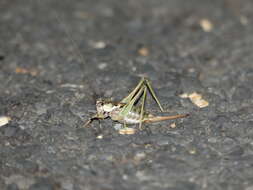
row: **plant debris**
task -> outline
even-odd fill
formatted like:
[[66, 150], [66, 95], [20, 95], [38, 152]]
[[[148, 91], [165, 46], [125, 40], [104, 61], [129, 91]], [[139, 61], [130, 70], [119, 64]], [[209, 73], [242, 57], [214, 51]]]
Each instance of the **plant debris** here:
[[10, 117], [6, 116], [0, 116], [0, 127], [5, 125], [8, 124], [11, 119]]
[[190, 99], [192, 103], [201, 108], [207, 107], [209, 104], [209, 102], [203, 99], [201, 94], [194, 92], [190, 94], [185, 93], [180, 95], [181, 98], [188, 98]]
[[119, 130], [119, 134], [126, 135], [130, 135], [135, 134], [137, 130], [132, 128], [124, 128]]

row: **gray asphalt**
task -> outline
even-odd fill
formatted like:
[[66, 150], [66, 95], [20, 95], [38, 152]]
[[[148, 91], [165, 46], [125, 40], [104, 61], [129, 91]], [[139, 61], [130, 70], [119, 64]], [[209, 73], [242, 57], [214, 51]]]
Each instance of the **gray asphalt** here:
[[[121, 190], [198, 190], [202, 189], [211, 190], [253, 190], [253, 185], [253, 98], [252, 82], [253, 78], [253, 11], [253, 4], [251, 0], [238, 1], [234, 0], [132, 0], [126, 1], [110, 0], [84, 1], [29, 0], [1, 0], [0, 8], [0, 115], [11, 117], [9, 123], [0, 127], [0, 189], [18, 190], [110, 190], [114, 189]], [[116, 102], [125, 97], [138, 82], [142, 75], [149, 78], [162, 104], [168, 111], [168, 115], [190, 113], [188, 118], [145, 125], [144, 129], [140, 131], [137, 126], [131, 126], [137, 129], [136, 133], [131, 135], [120, 135], [117, 123], [108, 119], [99, 122], [95, 120], [89, 128], [82, 128], [83, 123], [95, 112], [95, 100], [99, 97], [113, 98]], [[200, 94], [208, 106], [201, 108], [188, 98], [181, 98], [182, 94], [189, 95], [195, 92]], [[159, 109], [149, 96], [146, 109], [159, 116]]]

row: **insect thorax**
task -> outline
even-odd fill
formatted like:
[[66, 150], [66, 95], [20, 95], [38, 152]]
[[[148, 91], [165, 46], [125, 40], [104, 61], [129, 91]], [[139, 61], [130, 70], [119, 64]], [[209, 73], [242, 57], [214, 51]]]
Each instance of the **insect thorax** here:
[[119, 109], [120, 105], [118, 105], [110, 101], [99, 99], [98, 101], [97, 99], [96, 106], [97, 110], [97, 114], [101, 117], [105, 118], [110, 116], [112, 112]]

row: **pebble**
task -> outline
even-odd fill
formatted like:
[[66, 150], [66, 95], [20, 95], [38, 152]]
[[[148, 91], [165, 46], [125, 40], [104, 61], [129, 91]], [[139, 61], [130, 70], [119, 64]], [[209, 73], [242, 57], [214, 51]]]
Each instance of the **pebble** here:
[[118, 123], [114, 125], [114, 128], [115, 130], [119, 130], [123, 129], [123, 125], [119, 123]]
[[102, 41], [92, 42], [94, 41], [90, 42], [90, 45], [95, 49], [102, 49], [106, 47], [106, 43]]
[[139, 161], [143, 160], [144, 158], [145, 160], [146, 154], [143, 152], [138, 152], [140, 153], [136, 153], [135, 157], [134, 155], [134, 160]]
[[104, 70], [108, 65], [107, 63], [100, 63], [98, 66], [98, 67], [100, 70]]
[[211, 32], [213, 30], [213, 26], [212, 22], [208, 19], [201, 19], [199, 25], [200, 23], [200, 25], [204, 32]]

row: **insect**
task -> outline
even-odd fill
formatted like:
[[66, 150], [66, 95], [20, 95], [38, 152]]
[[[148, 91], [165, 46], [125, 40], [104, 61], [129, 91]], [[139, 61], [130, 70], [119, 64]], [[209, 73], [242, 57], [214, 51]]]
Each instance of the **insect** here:
[[[97, 113], [90, 118], [85, 124], [84, 126], [88, 126], [93, 120], [100, 119], [105, 119], [109, 117], [113, 120], [124, 124], [125, 128], [127, 124], [139, 124], [139, 128], [142, 129], [142, 123], [149, 123], [186, 117], [190, 114], [182, 114], [171, 116], [154, 116], [146, 111], [145, 110], [145, 102], [148, 90], [162, 112], [164, 111], [148, 79], [143, 77], [134, 89], [124, 98], [119, 102], [114, 102], [110, 100], [100, 99], [96, 100], [96, 105]], [[77, 47], [75, 42], [70, 33], [65, 25], [63, 25], [65, 32], [70, 40], [76, 51], [78, 56], [84, 64], [84, 59], [82, 55]], [[59, 15], [55, 13], [54, 15], [59, 24], [63, 23]], [[137, 103], [141, 98], [141, 105], [137, 107]]]
[[[170, 116], [155, 116], [145, 111], [145, 104], [147, 93], [148, 91], [158, 105], [161, 111], [164, 112], [164, 110], [161, 105], [148, 79], [143, 77], [139, 82], [135, 88], [124, 98], [119, 102], [114, 102], [110, 100], [102, 99], [97, 99], [96, 104], [97, 113], [90, 118], [84, 125], [86, 127], [94, 120], [98, 120], [103, 119], [110, 118], [115, 121], [122, 123], [125, 127], [129, 124], [139, 124], [139, 129], [142, 129], [142, 123], [150, 123], [168, 120], [187, 117], [190, 114], [182, 114]], [[141, 100], [141, 105], [137, 107], [137, 103]]]

